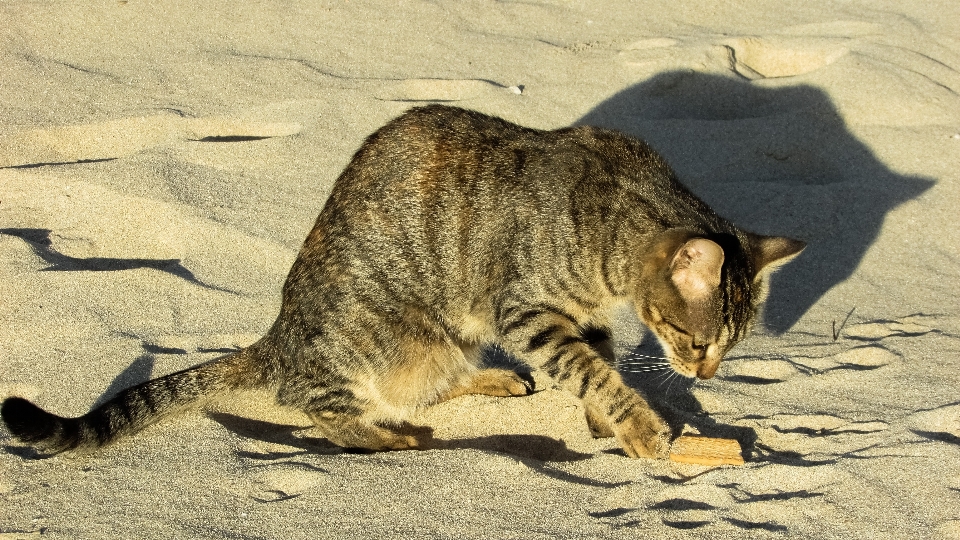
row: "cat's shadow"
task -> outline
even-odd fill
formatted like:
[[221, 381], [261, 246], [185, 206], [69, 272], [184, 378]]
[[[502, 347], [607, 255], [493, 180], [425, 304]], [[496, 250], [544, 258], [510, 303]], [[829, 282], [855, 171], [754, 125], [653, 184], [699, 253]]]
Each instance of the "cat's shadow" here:
[[[217, 411], [207, 411], [207, 416], [235, 434], [264, 442], [286, 446], [289, 450], [274, 452], [239, 451], [240, 457], [257, 460], [270, 460], [312, 453], [321, 454], [358, 453], [363, 454], [371, 452], [363, 449], [344, 449], [323, 438], [302, 435], [309, 432], [310, 427], [292, 424], [280, 424]], [[419, 434], [423, 443], [422, 450], [459, 450], [470, 449], [508, 455], [520, 460], [533, 460], [541, 462], [562, 462], [589, 459], [591, 455], [571, 450], [563, 441], [544, 436], [520, 434], [514, 435], [500, 435], [444, 440], [432, 438], [433, 431], [430, 427], [408, 425], [406, 431]]]
[[644, 139], [668, 160], [683, 182], [722, 215], [745, 229], [764, 234], [792, 236], [809, 243], [804, 253], [776, 274], [764, 314], [766, 327], [776, 333], [786, 332], [832, 287], [850, 276], [878, 235], [886, 215], [897, 206], [922, 194], [935, 183], [929, 179], [898, 174], [882, 164], [867, 146], [851, 133], [827, 93], [810, 85], [768, 87], [744, 79], [687, 71], [664, 72], [613, 95], [580, 119], [577, 124], [613, 128]]

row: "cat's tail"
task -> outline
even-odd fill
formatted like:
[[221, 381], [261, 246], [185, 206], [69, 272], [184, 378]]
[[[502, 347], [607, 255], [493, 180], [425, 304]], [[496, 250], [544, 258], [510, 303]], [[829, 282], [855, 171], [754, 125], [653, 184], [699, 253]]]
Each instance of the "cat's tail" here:
[[71, 450], [92, 450], [106, 445], [122, 437], [132, 435], [166, 416], [203, 399], [228, 391], [262, 386], [262, 367], [257, 361], [253, 346], [241, 351], [125, 389], [105, 403], [84, 415], [76, 418], [65, 418], [46, 411], [24, 398], [10, 396], [0, 407], [0, 415], [10, 432], [18, 439], [50, 454]]

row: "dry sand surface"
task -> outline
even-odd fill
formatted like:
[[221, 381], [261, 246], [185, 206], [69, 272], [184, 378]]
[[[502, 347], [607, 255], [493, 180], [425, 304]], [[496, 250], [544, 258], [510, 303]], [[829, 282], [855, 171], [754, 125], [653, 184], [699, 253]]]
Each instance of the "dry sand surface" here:
[[[776, 278], [762, 329], [731, 352], [715, 379], [694, 384], [628, 373], [674, 423], [691, 433], [739, 439], [748, 463], [717, 468], [626, 458], [611, 439], [591, 439], [577, 401], [534, 372], [541, 392], [526, 398], [461, 397], [424, 412], [418, 422], [435, 427], [435, 446], [429, 450], [365, 455], [340, 452], [312, 431], [305, 417], [252, 400], [231, 400], [179, 416], [92, 456], [39, 459], [0, 431], [0, 539], [27, 538], [960, 538], [960, 65], [960, 4], [954, 0], [846, 2], [463, 1], [195, 2], [100, 1], [0, 3], [0, 395], [20, 394], [61, 415], [79, 415], [127, 385], [190, 366], [256, 340], [277, 315], [281, 283], [335, 178], [367, 134], [413, 105], [441, 100], [542, 129], [589, 122], [643, 136], [665, 155], [695, 192], [746, 229], [805, 238], [810, 248]], [[619, 316], [618, 353], [656, 351], [633, 318]]]

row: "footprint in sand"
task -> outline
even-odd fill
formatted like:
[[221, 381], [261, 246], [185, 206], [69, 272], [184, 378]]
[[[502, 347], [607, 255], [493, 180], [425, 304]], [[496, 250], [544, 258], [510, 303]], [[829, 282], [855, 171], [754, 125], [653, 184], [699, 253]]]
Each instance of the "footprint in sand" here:
[[795, 356], [797, 365], [801, 365], [813, 375], [821, 375], [832, 372], [849, 371], [871, 371], [892, 364], [902, 357], [879, 344], [872, 344], [848, 349], [836, 354], [819, 357], [806, 357], [801, 354]]
[[848, 50], [843, 44], [845, 40], [834, 38], [803, 38], [772, 36], [768, 37], [743, 37], [723, 42], [730, 52], [730, 61], [734, 70], [741, 75], [749, 79], [776, 78], [796, 76], [812, 72], [830, 64], [847, 54]]
[[888, 365], [900, 358], [897, 354], [879, 345], [867, 345], [869, 346], [856, 347], [826, 358], [826, 360], [836, 365], [827, 368], [826, 371], [840, 369], [868, 370], [877, 368]]
[[888, 428], [888, 423], [881, 421], [851, 421], [837, 416], [820, 414], [778, 414], [756, 420], [756, 425], [792, 439], [797, 439], [807, 437], [832, 437], [840, 435], [864, 435], [882, 432]]
[[153, 115], [114, 120], [89, 124], [30, 130], [0, 139], [0, 168], [27, 168], [72, 163], [105, 161], [130, 155], [151, 147], [187, 140], [210, 142], [238, 142], [293, 135], [301, 131], [301, 125], [293, 123], [257, 123], [222, 117], [188, 118], [172, 115]]
[[249, 494], [252, 499], [262, 503], [280, 502], [296, 498], [306, 493], [316, 491], [328, 482], [328, 470], [308, 462], [314, 457], [301, 449], [279, 444], [256, 442], [248, 442], [245, 450], [238, 453], [247, 469], [252, 473], [253, 486]]
[[657, 512], [663, 524], [674, 529], [689, 530], [710, 526], [749, 531], [754, 535], [759, 531], [782, 533], [788, 530], [787, 526], [777, 520], [771, 520], [772, 514], [782, 519], [784, 512], [771, 512], [771, 506], [783, 500], [819, 497], [822, 493], [801, 490], [793, 492], [779, 491], [755, 493], [747, 491], [738, 482], [714, 486], [703, 484], [682, 486], [662, 490], [657, 493], [655, 501], [647, 505], [647, 510]]
[[842, 330], [842, 335], [848, 338], [865, 341], [878, 341], [890, 337], [914, 337], [936, 331], [936, 329], [928, 324], [932, 317], [920, 315], [912, 315], [892, 320], [874, 321], [853, 325]]
[[491, 81], [479, 79], [405, 79], [381, 89], [375, 93], [376, 99], [387, 101], [436, 101], [445, 102], [466, 100], [496, 93], [507, 92], [516, 93], [520, 87], [507, 87]]
[[278, 463], [264, 466], [265, 470], [260, 470], [255, 474], [256, 486], [251, 494], [252, 498], [258, 502], [267, 503], [280, 502], [296, 498], [310, 491], [316, 491], [327, 482], [327, 475], [325, 470], [309, 464], [294, 462], [280, 462]]
[[717, 521], [717, 513], [732, 505], [734, 501], [728, 492], [720, 487], [708, 485], [685, 485], [667, 488], [656, 492], [656, 498], [647, 505], [647, 509], [658, 513], [663, 523], [671, 528], [682, 529], [696, 529]]
[[819, 455], [821, 458], [810, 458], [814, 462], [862, 449], [877, 441], [890, 426], [884, 421], [854, 421], [828, 414], [777, 414], [768, 417], [756, 416], [748, 420], [750, 426], [756, 431], [757, 437], [755, 447], [760, 453], [762, 461], [776, 461], [804, 462], [807, 456]]
[[851, 348], [835, 354], [824, 356], [806, 356], [801, 352], [791, 353], [791, 357], [773, 358], [758, 358], [744, 357], [727, 359], [724, 364], [723, 374], [718, 377], [722, 381], [755, 385], [767, 385], [785, 382], [797, 375], [817, 376], [836, 371], [869, 371], [889, 365], [899, 360], [900, 356], [880, 344], [870, 344]]
[[960, 446], [960, 404], [950, 404], [940, 407], [915, 413], [908, 420], [908, 424], [914, 433], [933, 441], [937, 441]]
[[795, 365], [785, 360], [775, 359], [739, 359], [728, 363], [724, 368], [724, 373], [722, 380], [762, 385], [782, 382], [800, 372]]

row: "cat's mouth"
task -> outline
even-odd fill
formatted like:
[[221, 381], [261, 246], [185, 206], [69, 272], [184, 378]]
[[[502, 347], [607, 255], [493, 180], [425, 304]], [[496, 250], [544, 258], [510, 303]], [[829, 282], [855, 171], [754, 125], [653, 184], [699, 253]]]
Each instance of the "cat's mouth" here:
[[704, 363], [697, 364], [693, 367], [679, 363], [671, 362], [671, 367], [679, 374], [688, 378], [706, 380], [710, 379], [716, 374], [716, 366]]
[[704, 380], [711, 379], [716, 373], [722, 359], [715, 344], [711, 344], [705, 350], [703, 355], [700, 359], [693, 361], [684, 361], [670, 354], [670, 366], [679, 374], [688, 378], [696, 378]]
[[674, 358], [671, 358], [670, 363], [671, 368], [678, 374], [684, 377], [692, 379], [697, 378], [698, 374], [698, 369], [689, 367], [686, 363]]

